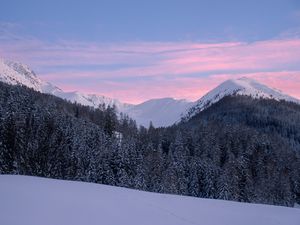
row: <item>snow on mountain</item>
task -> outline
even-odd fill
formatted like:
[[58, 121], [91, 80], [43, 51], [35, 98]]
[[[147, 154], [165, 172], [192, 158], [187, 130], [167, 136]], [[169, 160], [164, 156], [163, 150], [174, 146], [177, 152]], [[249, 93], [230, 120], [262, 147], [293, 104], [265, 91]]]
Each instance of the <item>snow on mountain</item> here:
[[161, 99], [153, 99], [134, 106], [125, 110], [128, 115], [136, 120], [138, 124], [148, 127], [150, 122], [151, 121], [155, 127], [165, 126], [169, 126], [179, 121], [182, 113], [186, 111], [191, 105], [192, 103], [185, 100], [178, 100], [171, 98], [163, 98]]
[[239, 95], [250, 96], [256, 99], [262, 98], [269, 99], [274, 99], [278, 101], [283, 100], [300, 104], [300, 100], [297, 99], [285, 94], [279, 90], [271, 88], [252, 79], [244, 77], [236, 79], [231, 79], [224, 82], [198, 100], [193, 105], [182, 117], [186, 119], [191, 117], [201, 111], [207, 108], [211, 105], [217, 102], [226, 96], [235, 95]]
[[122, 103], [116, 99], [109, 98], [104, 96], [92, 94], [87, 94], [81, 93], [77, 91], [71, 92], [57, 91], [53, 91], [51, 92], [45, 92], [51, 94], [52, 94], [56, 96], [67, 100], [73, 103], [78, 103], [84, 105], [93, 107], [97, 107], [100, 105], [104, 104], [107, 106], [111, 106], [115, 105], [116, 106], [117, 110], [122, 111], [131, 105], [129, 104]]
[[2, 60], [0, 60], [0, 81], [10, 84], [15, 85], [23, 85], [33, 89], [37, 91], [42, 91], [43, 82], [39, 79], [38, 79], [36, 75], [33, 71], [29, 69], [29, 67], [23, 64], [19, 63]]
[[43, 93], [51, 94], [69, 101], [93, 107], [97, 107], [101, 104], [110, 105], [110, 106], [115, 105], [118, 111], [128, 114], [132, 118], [136, 120], [138, 125], [142, 125], [148, 127], [151, 120], [155, 127], [168, 126], [180, 121], [181, 117], [187, 119], [228, 95], [246, 95], [255, 98], [263, 98], [290, 101], [300, 103], [300, 100], [296, 99], [285, 94], [278, 90], [270, 88], [254, 80], [247, 78], [243, 78], [228, 80], [218, 86], [197, 101], [192, 103], [185, 100], [178, 100], [171, 98], [153, 99], [136, 105], [123, 103], [116, 99], [109, 98], [101, 95], [90, 94], [86, 94], [75, 91], [73, 92], [66, 92], [55, 86], [38, 78], [34, 72], [27, 66], [21, 63], [2, 60], [0, 58], [0, 81], [14, 85], [23, 85]]
[[67, 100], [71, 102], [93, 107], [97, 107], [101, 104], [110, 105], [110, 106], [115, 105], [118, 111], [128, 114], [132, 118], [136, 120], [138, 125], [143, 125], [147, 127], [149, 126], [150, 121], [152, 121], [155, 127], [171, 125], [179, 120], [181, 114], [187, 110], [191, 103], [184, 100], [177, 100], [170, 98], [152, 100], [136, 105], [129, 104], [120, 102], [119, 100], [110, 98], [100, 95], [79, 93], [78, 91], [70, 92], [66, 92], [55, 86], [38, 78], [34, 72], [27, 66], [21, 63], [0, 60], [0, 81], [14, 85], [23, 85], [40, 92], [54, 95]]
[[228, 201], [204, 199], [190, 197], [146, 192], [104, 185], [80, 182], [67, 181], [33, 177], [10, 175], [0, 175], [0, 224], [7, 225], [81, 225], [85, 224], [92, 225], [100, 224], [111, 225], [196, 225], [204, 224], [205, 225], [276, 225], [280, 224], [289, 225], [298, 225], [300, 220], [300, 210], [296, 208], [291, 208], [266, 205], [242, 203]]
[[110, 105], [110, 106], [115, 105], [120, 111], [124, 110], [130, 106], [129, 104], [124, 104], [119, 101], [118, 100], [99, 95], [89, 94], [84, 94], [76, 91], [72, 92], [66, 92], [48, 82], [43, 81], [36, 76], [36, 75], [28, 66], [21, 63], [17, 62], [8, 61], [0, 59], [0, 81], [10, 84], [15, 85], [23, 85], [33, 89], [40, 92], [54, 95], [61, 98], [65, 99], [71, 102], [76, 102], [80, 104], [93, 107], [97, 107], [101, 104]]

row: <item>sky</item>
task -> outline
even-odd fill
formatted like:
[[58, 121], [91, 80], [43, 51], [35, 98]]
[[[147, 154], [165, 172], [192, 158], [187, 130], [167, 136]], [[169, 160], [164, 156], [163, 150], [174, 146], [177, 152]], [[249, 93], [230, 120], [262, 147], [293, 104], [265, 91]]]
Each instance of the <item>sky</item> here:
[[197, 100], [207, 92], [228, 78], [251, 77], [272, 87], [278, 88], [295, 97], [300, 98], [300, 0], [152, 0], [106, 0], [51, 0], [46, 1], [34, 0], [0, 0], [0, 57], [28, 64], [38, 75], [41, 79], [48, 81], [67, 91], [77, 90], [82, 92], [99, 94], [119, 99], [124, 102], [137, 103], [153, 98], [173, 97], [179, 99]]

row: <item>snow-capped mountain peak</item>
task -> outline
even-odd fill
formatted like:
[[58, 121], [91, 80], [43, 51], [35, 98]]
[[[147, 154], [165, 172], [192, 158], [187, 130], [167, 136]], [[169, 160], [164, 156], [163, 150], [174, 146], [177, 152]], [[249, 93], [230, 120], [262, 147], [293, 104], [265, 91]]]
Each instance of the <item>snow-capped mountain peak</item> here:
[[128, 107], [128, 105], [122, 103], [115, 99], [109, 98], [101, 95], [87, 94], [81, 93], [77, 91], [71, 92], [66, 92], [52, 84], [44, 81], [37, 77], [35, 73], [27, 65], [17, 62], [9, 61], [0, 59], [0, 81], [10, 84], [15, 85], [23, 85], [30, 88], [40, 92], [54, 95], [72, 102], [76, 102], [80, 104], [89, 106], [93, 107], [97, 107], [101, 104], [110, 105], [110, 106], [115, 105], [121, 111], [124, 107]]
[[154, 126], [169, 126], [180, 120], [180, 115], [190, 107], [191, 103], [184, 100], [176, 100], [171, 98], [157, 99], [153, 99], [140, 104], [134, 105], [120, 102], [119, 100], [103, 96], [104, 95], [88, 94], [75, 91], [70, 91], [72, 92], [65, 91], [52, 84], [39, 79], [33, 71], [27, 66], [21, 63], [12, 62], [3, 60], [0, 59], [0, 81], [14, 85], [23, 85], [40, 92], [54, 95], [67, 100], [71, 102], [93, 107], [97, 107], [103, 104], [111, 106], [115, 105], [118, 112], [122, 112], [127, 114], [132, 118], [136, 120], [138, 125], [143, 125], [147, 127], [152, 120]]
[[162, 98], [158, 99], [152, 99], [137, 105], [134, 105], [124, 112], [136, 120], [138, 124], [148, 127], [150, 122], [151, 121], [155, 127], [161, 126], [166, 127], [164, 126], [169, 126], [179, 121], [182, 113], [186, 111], [193, 103], [186, 101], [188, 100], [180, 99], [179, 100], [172, 98]]
[[37, 91], [42, 91], [42, 87], [44, 82], [40, 80], [32, 70], [27, 66], [21, 63], [4, 60], [0, 59], [0, 81], [14, 85], [23, 85], [33, 89]]
[[243, 95], [258, 99], [258, 98], [273, 99], [278, 101], [283, 100], [287, 101], [292, 102], [300, 103], [300, 101], [297, 99], [285, 94], [279, 90], [269, 87], [253, 79], [245, 77], [243, 77], [236, 79], [230, 79], [222, 83], [214, 89], [209, 92], [197, 101], [194, 104], [186, 113], [181, 116], [186, 119], [191, 117], [201, 111], [207, 108], [211, 105], [217, 102], [226, 96], [235, 95]]
[[181, 118], [188, 119], [194, 115], [220, 100], [224, 97], [230, 95], [246, 95], [255, 98], [263, 98], [295, 102], [300, 104], [300, 100], [296, 99], [285, 94], [278, 90], [271, 88], [252, 79], [244, 77], [236, 79], [227, 80], [195, 102], [189, 102], [185, 100], [177, 100], [172, 98], [152, 99], [137, 105], [123, 103], [118, 100], [101, 95], [81, 93], [77, 91], [67, 92], [48, 82], [41, 80], [28, 66], [21, 63], [4, 60], [0, 59], [0, 81], [14, 85], [23, 85], [43, 93], [51, 94], [69, 101], [75, 103], [75, 102], [84, 105], [94, 107], [104, 104], [107, 106], [115, 105], [118, 112], [128, 114], [131, 118], [135, 119], [138, 125], [148, 126], [151, 120], [155, 127], [164, 126], [169, 126], [181, 120]]

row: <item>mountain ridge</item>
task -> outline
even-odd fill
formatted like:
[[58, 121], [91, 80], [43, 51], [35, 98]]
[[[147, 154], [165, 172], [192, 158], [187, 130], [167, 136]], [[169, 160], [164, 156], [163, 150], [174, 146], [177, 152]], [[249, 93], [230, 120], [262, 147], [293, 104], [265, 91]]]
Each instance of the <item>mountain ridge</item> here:
[[182, 120], [187, 120], [196, 114], [201, 111], [222, 99], [224, 97], [230, 95], [246, 95], [255, 98], [261, 98], [290, 101], [300, 104], [300, 100], [290, 96], [276, 89], [271, 88], [252, 79], [245, 77], [234, 79], [230, 79], [222, 83], [195, 102], [191, 102], [184, 99], [165, 98], [151, 99], [139, 104], [132, 104], [124, 103], [118, 100], [101, 95], [91, 94], [87, 94], [76, 91], [67, 92], [52, 84], [41, 80], [27, 65], [17, 62], [0, 59], [0, 81], [14, 85], [23, 85], [43, 93], [51, 94], [74, 103], [78, 103], [84, 105], [92, 107], [97, 107], [102, 104], [109, 106], [115, 106], [118, 112], [127, 114], [131, 118], [135, 119], [138, 125], [149, 126], [150, 122], [156, 127], [164, 127], [172, 125]]
[[8, 61], [6, 60], [0, 59], [0, 81], [10, 84], [15, 85], [23, 85], [43, 93], [55, 95], [56, 96], [70, 101], [74, 103], [75, 102], [85, 105], [94, 107], [98, 107], [99, 105], [104, 103], [109, 106], [116, 105], [116, 107], [127, 106], [131, 104], [122, 104], [119, 100], [111, 98], [101, 95], [90, 94], [86, 94], [76, 91], [67, 92], [52, 84], [48, 82], [43, 81], [37, 76], [33, 70], [32, 70], [26, 65], [19, 62]]
[[[102, 95], [91, 94], [87, 94], [76, 91], [67, 92], [48, 82], [41, 80], [27, 65], [17, 62], [7, 61], [0, 58], [0, 81], [13, 85], [23, 85], [33, 89], [42, 93], [51, 94], [71, 102], [93, 107], [97, 107], [102, 104], [109, 106], [116, 106], [117, 112], [124, 113], [136, 120], [137, 124], [148, 127], [151, 121], [155, 127], [164, 126], [168, 126], [173, 124], [179, 120], [181, 113], [185, 111], [190, 104], [187, 100], [177, 100], [173, 98], [168, 98], [152, 99], [136, 105], [122, 102], [117, 99], [110, 98]], [[156, 115], [148, 118], [152, 111]], [[162, 107], [165, 105], [169, 105], [169, 107]]]
[[266, 99], [273, 99], [277, 101], [283, 100], [300, 104], [300, 100], [283, 93], [282, 91], [272, 88], [260, 83], [253, 79], [245, 77], [234, 79], [230, 79], [222, 83], [195, 102], [193, 106], [186, 112], [181, 117], [186, 120], [207, 108], [213, 104], [217, 102], [226, 96], [235, 95], [249, 96], [255, 99], [263, 98]]

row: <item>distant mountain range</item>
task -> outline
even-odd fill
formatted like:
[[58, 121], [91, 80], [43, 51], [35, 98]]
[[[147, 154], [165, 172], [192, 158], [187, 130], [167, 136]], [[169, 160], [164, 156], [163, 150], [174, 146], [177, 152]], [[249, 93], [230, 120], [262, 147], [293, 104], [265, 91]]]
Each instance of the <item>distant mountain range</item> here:
[[3, 60], [0, 60], [0, 81], [14, 85], [23, 85], [43, 93], [51, 94], [69, 101], [92, 107], [97, 107], [101, 104], [109, 105], [110, 106], [115, 105], [118, 111], [127, 114], [132, 118], [135, 119], [138, 125], [142, 125], [148, 127], [151, 120], [155, 127], [168, 126], [180, 121], [183, 118], [189, 118], [208, 107], [212, 104], [217, 102], [225, 96], [234, 95], [243, 95], [250, 96], [254, 98], [262, 98], [288, 101], [293, 102], [300, 103], [300, 100], [287, 95], [278, 90], [271, 88], [256, 81], [245, 77], [237, 79], [227, 80], [195, 102], [190, 102], [184, 99], [179, 100], [171, 98], [152, 99], [136, 105], [132, 104], [123, 103], [116, 99], [110, 98], [105, 96], [92, 94], [87, 94], [76, 91], [70, 92], [63, 91], [63, 90], [48, 82], [41, 80], [28, 66], [21, 63]]

